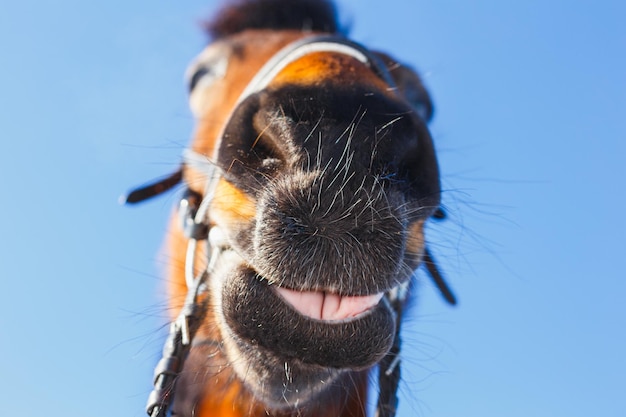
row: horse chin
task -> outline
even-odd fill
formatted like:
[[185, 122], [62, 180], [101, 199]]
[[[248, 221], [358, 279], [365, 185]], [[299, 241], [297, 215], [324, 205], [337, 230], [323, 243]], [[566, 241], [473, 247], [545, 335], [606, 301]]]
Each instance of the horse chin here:
[[267, 409], [279, 411], [286, 411], [310, 404], [314, 400], [323, 399], [333, 387], [341, 384], [341, 376], [345, 374], [345, 370], [307, 364], [293, 358], [284, 358], [280, 354], [250, 343], [234, 335], [224, 336], [224, 346], [233, 368], [238, 376], [258, 401], [262, 402]]
[[376, 364], [390, 349], [394, 339], [396, 317], [386, 298], [380, 298], [379, 302], [354, 317], [337, 320], [321, 320], [312, 318], [299, 312], [282, 297], [275, 288], [248, 266], [235, 253], [225, 254], [232, 261], [221, 263], [229, 266], [218, 271], [212, 276], [211, 291], [222, 335], [225, 352], [238, 376], [253, 394], [269, 408], [278, 410], [293, 408], [323, 397], [329, 388], [342, 383], [342, 375], [349, 371], [365, 370]]

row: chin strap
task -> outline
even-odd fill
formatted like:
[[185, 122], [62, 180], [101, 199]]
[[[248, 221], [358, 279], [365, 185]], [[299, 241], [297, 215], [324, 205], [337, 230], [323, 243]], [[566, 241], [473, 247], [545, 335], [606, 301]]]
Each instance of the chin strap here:
[[395, 417], [398, 404], [397, 392], [401, 376], [400, 359], [401, 344], [400, 337], [400, 330], [404, 306], [408, 293], [410, 282], [407, 282], [395, 288], [386, 295], [390, 305], [396, 314], [396, 324], [394, 338], [392, 346], [389, 352], [380, 362], [378, 366], [378, 373], [379, 395], [375, 413], [375, 417]]
[[379, 395], [377, 403], [377, 407], [375, 413], [375, 417], [394, 417], [397, 411], [398, 401], [397, 392], [401, 376], [400, 361], [400, 346], [399, 325], [400, 317], [398, 316], [398, 321], [397, 328], [392, 347], [389, 353], [383, 358], [379, 364], [379, 375], [378, 379], [379, 387]]
[[[444, 299], [447, 303], [453, 306], [457, 304], [457, 299], [450, 287], [439, 270], [437, 264], [432, 255], [427, 245], [424, 251], [424, 257], [423, 262], [430, 277]], [[432, 218], [437, 221], [441, 221], [447, 218], [446, 212], [440, 207], [433, 213]]]

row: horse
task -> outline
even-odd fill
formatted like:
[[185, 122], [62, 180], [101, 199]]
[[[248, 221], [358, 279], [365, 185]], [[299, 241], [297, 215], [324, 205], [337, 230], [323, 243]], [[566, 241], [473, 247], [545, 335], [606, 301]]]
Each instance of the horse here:
[[149, 416], [247, 416], [364, 417], [367, 413], [367, 392], [371, 373], [378, 366], [379, 392], [376, 416], [394, 417], [398, 403], [396, 392], [400, 377], [400, 323], [415, 269], [425, 266], [447, 302], [456, 302], [427, 249], [423, 226], [431, 217], [442, 218], [438, 161], [427, 125], [434, 111], [430, 96], [416, 72], [386, 53], [370, 50], [350, 40], [338, 22], [336, 6], [329, 0], [241, 0], [229, 3], [205, 26], [212, 41], [188, 67], [189, 102], [196, 124], [190, 146], [184, 150], [180, 169], [170, 176], [134, 190], [125, 198], [128, 203], [143, 201], [183, 183], [184, 191], [170, 223], [168, 234], [168, 297], [172, 321], [161, 359], [155, 368], [154, 387], [146, 406]]

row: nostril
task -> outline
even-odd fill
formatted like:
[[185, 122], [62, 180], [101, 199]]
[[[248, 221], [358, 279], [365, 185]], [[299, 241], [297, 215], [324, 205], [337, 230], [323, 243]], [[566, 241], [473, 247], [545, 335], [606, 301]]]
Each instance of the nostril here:
[[284, 159], [284, 155], [280, 147], [267, 131], [258, 135], [250, 147], [250, 153], [256, 156], [260, 160], [262, 165], [275, 165]]
[[262, 109], [261, 94], [254, 94], [238, 105], [234, 111], [222, 135], [222, 140], [216, 162], [225, 172], [225, 178], [244, 190], [254, 192], [267, 180], [277, 175], [287, 162], [286, 136], [282, 130], [276, 128], [266, 115], [267, 111]]

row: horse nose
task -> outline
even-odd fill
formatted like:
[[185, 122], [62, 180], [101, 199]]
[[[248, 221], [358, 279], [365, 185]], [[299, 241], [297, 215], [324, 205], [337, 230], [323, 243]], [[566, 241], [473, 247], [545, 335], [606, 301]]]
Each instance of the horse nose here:
[[301, 290], [322, 290], [351, 295], [367, 295], [386, 290], [398, 284], [396, 278], [403, 259], [405, 247], [405, 229], [402, 214], [397, 209], [401, 204], [389, 204], [393, 199], [393, 193], [371, 193], [366, 191], [363, 183], [346, 183], [325, 187], [331, 180], [315, 171], [304, 172], [282, 177], [259, 199], [257, 222], [254, 237], [255, 264], [265, 278], [290, 288]]

